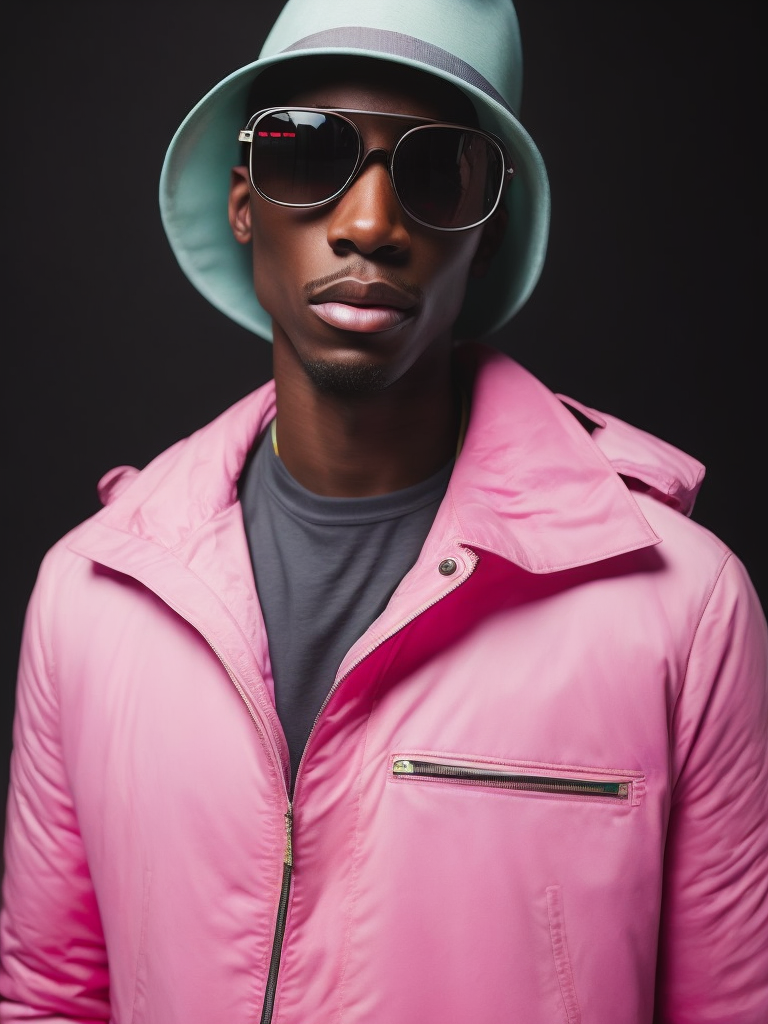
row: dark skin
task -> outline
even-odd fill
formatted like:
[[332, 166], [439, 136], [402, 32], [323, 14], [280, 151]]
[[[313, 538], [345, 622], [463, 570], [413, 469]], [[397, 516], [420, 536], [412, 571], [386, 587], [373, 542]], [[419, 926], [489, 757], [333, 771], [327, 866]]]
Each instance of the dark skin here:
[[[405, 213], [394, 193], [383, 160], [374, 156], [342, 198], [314, 210], [291, 210], [266, 201], [251, 188], [247, 167], [233, 168], [228, 214], [235, 239], [254, 248], [254, 289], [263, 307], [272, 316], [279, 453], [290, 474], [306, 488], [320, 495], [356, 497], [380, 494], [410, 486], [437, 472], [455, 455], [461, 407], [452, 376], [452, 328], [460, 310], [469, 276], [483, 274], [500, 241], [505, 221], [503, 209], [482, 226], [459, 232], [441, 232], [418, 224]], [[412, 72], [385, 64], [386, 71], [346, 80], [339, 76], [285, 99], [288, 104], [402, 113], [451, 121], [451, 91], [433, 77], [415, 84]], [[359, 120], [367, 146], [390, 150], [405, 127], [402, 122]]]

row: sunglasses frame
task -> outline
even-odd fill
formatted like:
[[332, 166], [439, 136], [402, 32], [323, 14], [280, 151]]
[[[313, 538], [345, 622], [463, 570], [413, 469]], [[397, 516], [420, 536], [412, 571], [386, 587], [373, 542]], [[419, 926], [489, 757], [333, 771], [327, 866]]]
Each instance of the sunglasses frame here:
[[[509, 153], [501, 140], [491, 133], [484, 130], [444, 121], [397, 113], [371, 111], [346, 108], [327, 108], [292, 106], [277, 106], [264, 109], [255, 113], [238, 135], [238, 142], [249, 144], [248, 168], [251, 185], [262, 198], [275, 205], [296, 209], [314, 209], [323, 207], [337, 200], [351, 187], [372, 154], [384, 153], [386, 168], [395, 195], [408, 216], [417, 223], [433, 230], [451, 232], [469, 230], [486, 222], [496, 211], [506, 186], [514, 174], [514, 168]], [[481, 218], [471, 224], [458, 227], [444, 227], [432, 224], [414, 215], [401, 199], [393, 174], [393, 165], [396, 154], [403, 141], [416, 132], [430, 127], [454, 128], [481, 136], [497, 150], [501, 158], [503, 170], [496, 198], [491, 209]], [[254, 133], [259, 122], [266, 117], [277, 113], [290, 111], [336, 115], [351, 125], [358, 139], [358, 155], [354, 168], [341, 188], [327, 198], [313, 203], [290, 203], [275, 199], [265, 194], [254, 182], [252, 162]], [[364, 139], [360, 127], [347, 114], [409, 121], [414, 124], [400, 136], [391, 151], [378, 147], [365, 150]]]

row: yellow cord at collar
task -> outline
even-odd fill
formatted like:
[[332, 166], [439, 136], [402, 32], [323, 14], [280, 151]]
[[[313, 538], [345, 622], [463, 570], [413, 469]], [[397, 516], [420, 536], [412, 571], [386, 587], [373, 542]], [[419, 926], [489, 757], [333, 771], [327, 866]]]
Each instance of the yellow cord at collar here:
[[[457, 459], [463, 445], [468, 423], [468, 404], [465, 391], [462, 388], [461, 395], [461, 406], [460, 423], [455, 456]], [[279, 453], [276, 432], [276, 417], [272, 420], [271, 427], [271, 436], [272, 444], [275, 455], [279, 457]]]

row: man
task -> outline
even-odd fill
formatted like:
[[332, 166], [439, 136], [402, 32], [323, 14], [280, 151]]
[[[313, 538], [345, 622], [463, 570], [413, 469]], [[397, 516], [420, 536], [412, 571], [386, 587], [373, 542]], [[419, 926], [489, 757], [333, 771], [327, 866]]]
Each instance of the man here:
[[509, 1], [411, 4], [289, 1], [257, 61], [224, 80], [196, 106], [171, 142], [160, 195], [166, 232], [185, 273], [220, 310], [274, 342], [274, 381], [140, 471], [116, 470], [101, 482], [106, 507], [49, 552], [29, 607], [21, 665], [6, 854], [0, 1020], [398, 1024], [714, 1021], [755, 1024], [767, 1014], [768, 876], [766, 624], [744, 569], [722, 543], [687, 518], [702, 477], [701, 465], [658, 439], [551, 393], [511, 360], [471, 341], [506, 322], [531, 294], [545, 257], [549, 197], [542, 159], [515, 116], [521, 78], [518, 28]]

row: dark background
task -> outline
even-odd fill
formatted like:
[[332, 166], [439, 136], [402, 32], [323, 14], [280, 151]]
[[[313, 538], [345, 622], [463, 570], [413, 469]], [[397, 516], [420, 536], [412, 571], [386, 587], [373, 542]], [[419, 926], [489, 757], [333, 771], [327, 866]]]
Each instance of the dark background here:
[[[218, 313], [193, 289], [176, 265], [162, 231], [157, 206], [158, 178], [167, 143], [190, 107], [224, 75], [255, 58], [281, 2], [150, 3], [94, 0], [27, 0], [6, 11], [3, 97], [3, 382], [6, 567], [0, 715], [0, 787], [5, 792], [16, 661], [23, 613], [41, 555], [61, 534], [97, 509], [95, 482], [112, 465], [144, 463], [268, 378], [271, 348]], [[768, 593], [762, 496], [764, 320], [757, 290], [765, 275], [762, 143], [765, 100], [758, 70], [764, 61], [757, 3], [632, 2], [623, 0], [518, 0], [526, 66], [522, 117], [549, 166], [553, 196], [551, 243], [542, 279], [528, 304], [494, 341], [551, 386], [661, 436], [704, 461], [709, 470], [694, 516], [720, 535], [746, 563], [765, 605]]]

